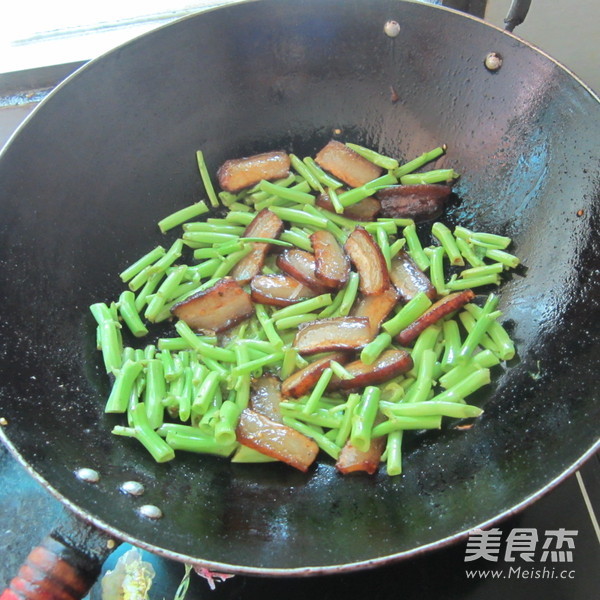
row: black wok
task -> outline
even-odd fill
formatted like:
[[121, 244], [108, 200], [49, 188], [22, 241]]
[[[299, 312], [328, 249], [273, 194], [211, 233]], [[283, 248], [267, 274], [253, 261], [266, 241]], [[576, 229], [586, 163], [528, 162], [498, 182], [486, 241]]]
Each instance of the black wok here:
[[[513, 36], [451, 10], [392, 0], [266, 0], [233, 5], [190, 17], [138, 39], [85, 66], [39, 105], [5, 150], [0, 161], [0, 325], [2, 438], [31, 473], [86, 521], [110, 535], [168, 557], [230, 572], [272, 575], [309, 575], [381, 565], [456, 540], [476, 526], [485, 526], [531, 502], [580, 465], [597, 448], [600, 284], [599, 209], [600, 105], [596, 96], [563, 67]], [[502, 287], [501, 307], [518, 345], [519, 358], [507, 370], [499, 369], [490, 389], [478, 399], [486, 409], [474, 428], [414, 436], [406, 448], [404, 476], [340, 477], [326, 460], [305, 476], [282, 465], [237, 466], [216, 458], [182, 455], [172, 463], [157, 465], [133, 442], [108, 434], [116, 421], [101, 410], [109, 388], [95, 348], [94, 325], [86, 307], [94, 301], [115, 299], [121, 289], [116, 273], [159, 242], [156, 220], [202, 196], [193, 153], [202, 148], [212, 173], [225, 159], [280, 147], [311, 155], [340, 128], [340, 139], [362, 143], [406, 160], [442, 143], [449, 144], [447, 163], [463, 174], [456, 189], [461, 201], [446, 214], [447, 221], [511, 236], [525, 268]], [[134, 479], [145, 484], [146, 494], [138, 499], [118, 492], [122, 482]], [[136, 510], [143, 504], [156, 504], [165, 514], [159, 521], [143, 518]], [[84, 483], [73, 474], [83, 466], [99, 471], [99, 483]], [[483, 64], [490, 52], [501, 54], [503, 65], [494, 72]], [[401, 24], [399, 36], [390, 39], [383, 30], [390, 18]]]

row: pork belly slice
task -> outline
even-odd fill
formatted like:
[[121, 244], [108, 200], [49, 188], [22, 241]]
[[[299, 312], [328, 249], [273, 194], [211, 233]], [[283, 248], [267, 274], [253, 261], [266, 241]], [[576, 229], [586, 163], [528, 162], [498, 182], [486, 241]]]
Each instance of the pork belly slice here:
[[312, 253], [296, 248], [288, 248], [277, 257], [276, 264], [281, 270], [310, 288], [317, 294], [322, 294], [327, 292], [327, 286], [318, 279], [316, 275], [316, 268], [317, 266], [315, 257]]
[[365, 230], [362, 226], [357, 226], [354, 230], [348, 237], [344, 246], [345, 251], [354, 265], [360, 277], [359, 290], [366, 295], [380, 294], [389, 288], [391, 284], [387, 267], [384, 257], [378, 245], [370, 233]]
[[407, 303], [419, 293], [423, 292], [432, 300], [436, 297], [437, 293], [434, 287], [428, 277], [414, 262], [408, 253], [401, 249], [400, 252], [391, 260], [390, 278], [397, 291], [402, 302]]
[[282, 399], [282, 384], [279, 378], [271, 374], [266, 374], [256, 379], [252, 383], [252, 392], [250, 400], [250, 407], [253, 411], [269, 418], [277, 423], [282, 423], [281, 409], [279, 405]]
[[311, 234], [310, 238], [315, 258], [315, 278], [324, 285], [328, 287], [337, 289], [344, 285], [348, 279], [350, 271], [350, 263], [348, 257], [331, 232], [325, 230], [321, 230]]
[[385, 448], [385, 437], [380, 437], [372, 440], [368, 451], [362, 451], [358, 449], [348, 440], [342, 449], [335, 465], [338, 471], [344, 474], [348, 474], [354, 472], [365, 472], [372, 475], [377, 471], [380, 463], [381, 456]]
[[426, 328], [435, 323], [445, 316], [461, 308], [475, 297], [473, 290], [464, 290], [447, 295], [435, 303], [424, 313], [411, 324], [399, 333], [396, 338], [399, 344], [406, 346], [413, 342]]
[[332, 377], [328, 389], [335, 390], [343, 389], [348, 390], [365, 387], [369, 385], [377, 385], [408, 371], [413, 367], [413, 362], [409, 353], [403, 350], [395, 349], [389, 349], [381, 354], [374, 363], [367, 365], [360, 360], [353, 361], [345, 365], [346, 370], [353, 375], [353, 379], [342, 379], [336, 376]]
[[332, 139], [329, 143], [318, 152], [315, 158], [315, 162], [321, 167], [351, 187], [359, 187], [370, 181], [379, 177], [383, 171], [380, 167], [372, 163], [341, 142]]
[[311, 439], [297, 431], [283, 424], [278, 423], [267, 417], [247, 408], [242, 413], [236, 431], [237, 439], [239, 443], [285, 463], [301, 471], [306, 472], [317, 456], [319, 449], [316, 443]]
[[356, 304], [352, 311], [352, 316], [361, 317], [365, 317], [369, 319], [371, 329], [374, 338], [377, 334], [381, 324], [391, 312], [398, 302], [399, 295], [395, 287], [391, 286], [380, 294], [361, 297]]
[[258, 275], [253, 278], [250, 283], [252, 300], [259, 303], [283, 307], [311, 298], [317, 295], [315, 291], [308, 287], [289, 275], [283, 274], [270, 274], [268, 275]]
[[[272, 246], [271, 244], [262, 242], [252, 242], [252, 250], [237, 263], [231, 272], [231, 276], [242, 284], [246, 284], [261, 272], [266, 257]], [[284, 228], [284, 222], [276, 215], [267, 209], [263, 209], [254, 218], [246, 228], [242, 237], [257, 237], [275, 239], [279, 237]]]
[[321, 319], [301, 324], [292, 344], [301, 355], [309, 355], [323, 352], [353, 350], [361, 348], [373, 339], [369, 319], [365, 317], [336, 317], [332, 318]]
[[[373, 221], [379, 213], [381, 209], [381, 205], [380, 201], [373, 197], [367, 197], [359, 202], [344, 208], [343, 216], [353, 220], [364, 221]], [[328, 195], [329, 194], [320, 194], [316, 201], [316, 205], [330, 212], [335, 212], [335, 209]]]
[[340, 351], [314, 361], [305, 367], [291, 375], [283, 381], [281, 388], [283, 396], [298, 398], [309, 393], [316, 384], [321, 376], [324, 370], [329, 367], [331, 362], [335, 361], [341, 364], [345, 364], [348, 360], [348, 355]]
[[376, 197], [381, 201], [381, 215], [385, 217], [398, 218], [410, 218], [417, 222], [430, 220], [439, 216], [443, 211], [452, 191], [452, 187], [441, 184], [418, 184], [416, 185], [403, 185], [391, 186], [377, 192]]
[[217, 176], [220, 187], [224, 190], [235, 193], [258, 183], [262, 180], [271, 180], [285, 178], [289, 174], [290, 166], [290, 157], [285, 151], [272, 151], [241, 158], [226, 160], [217, 171]]

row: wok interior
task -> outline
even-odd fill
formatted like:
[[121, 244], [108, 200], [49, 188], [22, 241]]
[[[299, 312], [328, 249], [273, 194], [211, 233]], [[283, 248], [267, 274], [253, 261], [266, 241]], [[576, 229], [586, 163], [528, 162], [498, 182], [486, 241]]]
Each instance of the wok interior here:
[[[600, 266], [596, 229], [598, 222], [598, 101], [556, 63], [501, 32], [450, 11], [398, 1], [326, 1], [278, 2], [268, 1], [232, 6], [189, 18], [139, 39], [88, 65], [39, 107], [0, 160], [1, 242], [1, 413], [10, 422], [4, 433], [40, 476], [93, 520], [142, 545], [176, 558], [192, 558], [235, 571], [286, 573], [374, 565], [482, 524], [537, 493], [583, 455], [597, 439], [597, 391], [594, 385], [599, 330], [592, 316], [600, 297], [595, 274]], [[227, 460], [181, 454], [174, 462], [157, 466], [135, 442], [109, 435], [110, 428], [120, 420], [101, 412], [109, 388], [95, 346], [94, 323], [86, 308], [95, 301], [116, 299], [122, 288], [116, 274], [158, 243], [171, 243], [156, 230], [157, 220], [203, 196], [193, 153], [202, 148], [212, 173], [225, 159], [283, 147], [305, 156], [319, 149], [340, 128], [339, 140], [358, 142], [405, 160], [445, 142], [449, 145], [447, 164], [463, 174], [456, 189], [462, 201], [447, 214], [447, 222], [511, 236], [525, 267], [503, 286], [501, 305], [518, 346], [519, 357], [507, 370], [497, 369], [492, 386], [477, 398], [487, 410], [470, 431], [448, 430], [408, 437], [402, 477], [341, 477], [326, 459], [306, 476], [283, 465], [231, 465]], [[159, 505], [166, 516], [156, 523], [137, 516], [135, 509], [144, 502]], [[117, 491], [128, 478], [143, 482], [148, 490], [140, 500]], [[77, 480], [72, 472], [83, 466], [98, 469], [102, 479], [94, 486]], [[502, 53], [505, 65], [496, 74], [486, 70], [482, 61], [490, 50]], [[400, 36], [391, 40], [382, 32], [388, 18], [401, 23]]]

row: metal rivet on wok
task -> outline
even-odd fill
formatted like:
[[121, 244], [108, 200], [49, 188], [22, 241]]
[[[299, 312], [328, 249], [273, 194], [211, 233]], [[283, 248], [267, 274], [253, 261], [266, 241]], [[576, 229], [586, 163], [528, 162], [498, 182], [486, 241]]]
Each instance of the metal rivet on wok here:
[[502, 65], [503, 60], [500, 54], [494, 52], [490, 52], [486, 57], [484, 63], [486, 68], [491, 71], [495, 71], [499, 70]]
[[389, 37], [393, 38], [399, 35], [400, 31], [400, 26], [398, 22], [393, 20], [388, 20], [384, 25], [384, 33]]
[[136, 481], [126, 481], [120, 486], [120, 490], [124, 493], [134, 496], [141, 496], [145, 491], [144, 485]]
[[100, 479], [100, 475], [96, 470], [89, 468], [79, 468], [75, 473], [77, 478], [88, 483], [97, 483]]
[[158, 519], [162, 518], [163, 514], [160, 508], [154, 505], [142, 505], [138, 510], [139, 514], [144, 517], [152, 519]]

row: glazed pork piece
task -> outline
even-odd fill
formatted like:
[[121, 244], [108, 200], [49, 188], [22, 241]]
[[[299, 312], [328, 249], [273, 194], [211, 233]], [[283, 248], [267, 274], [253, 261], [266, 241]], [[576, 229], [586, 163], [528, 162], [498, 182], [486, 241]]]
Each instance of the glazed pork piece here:
[[218, 169], [217, 176], [220, 187], [224, 190], [234, 193], [256, 184], [263, 180], [271, 180], [284, 178], [289, 174], [290, 164], [289, 155], [283, 151], [272, 151], [241, 158], [228, 160]]

